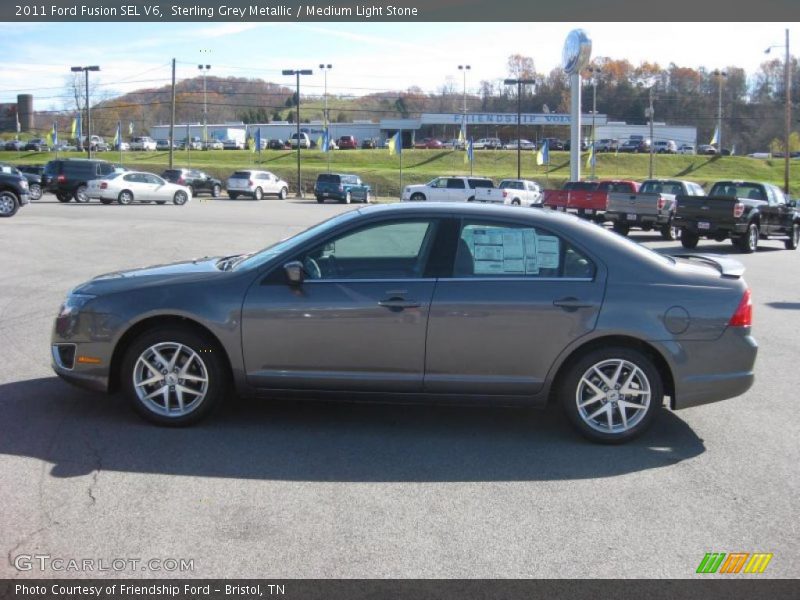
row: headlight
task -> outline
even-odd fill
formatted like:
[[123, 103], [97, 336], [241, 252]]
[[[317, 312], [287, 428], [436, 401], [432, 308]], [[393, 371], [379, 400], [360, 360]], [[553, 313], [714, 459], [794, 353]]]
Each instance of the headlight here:
[[77, 312], [92, 299], [96, 297], [92, 295], [82, 294], [69, 294], [59, 309], [58, 318], [65, 317], [72, 315]]
[[20, 183], [20, 187], [23, 189], [29, 189], [28, 181], [24, 179], [23, 179], [18, 183]]

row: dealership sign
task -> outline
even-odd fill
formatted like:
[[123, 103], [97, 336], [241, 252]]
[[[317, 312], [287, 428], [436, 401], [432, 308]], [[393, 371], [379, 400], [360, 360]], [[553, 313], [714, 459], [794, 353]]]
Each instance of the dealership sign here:
[[[508, 125], [517, 123], [517, 113], [466, 113], [466, 123], [472, 125]], [[523, 113], [519, 116], [522, 125], [571, 125], [571, 114], [550, 113]], [[419, 121], [424, 125], [435, 125], [462, 124], [464, 117], [464, 113], [422, 113]], [[606, 115], [597, 114], [594, 121], [596, 125], [604, 125], [608, 119]], [[582, 122], [589, 123], [592, 119], [592, 115], [582, 115]]]

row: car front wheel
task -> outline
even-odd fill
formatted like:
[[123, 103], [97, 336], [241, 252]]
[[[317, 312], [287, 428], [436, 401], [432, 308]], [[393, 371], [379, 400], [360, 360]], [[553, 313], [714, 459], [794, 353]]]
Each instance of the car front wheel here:
[[177, 426], [191, 424], [205, 417], [224, 396], [227, 385], [223, 358], [215, 344], [193, 330], [180, 328], [160, 328], [145, 332], [134, 341], [126, 352], [122, 368], [122, 387], [135, 410], [146, 419], [157, 424]]
[[19, 202], [15, 194], [9, 191], [0, 191], [0, 217], [10, 217], [15, 215], [19, 208]]
[[648, 428], [663, 402], [663, 386], [659, 372], [650, 359], [643, 353], [632, 348], [622, 347], [609, 347], [592, 351], [576, 360], [571, 366], [562, 382], [560, 397], [562, 405], [569, 419], [582, 435], [595, 442], [610, 444], [622, 443], [637, 437]]
[[253, 198], [258, 201], [262, 200], [263, 196], [263, 192], [261, 188], [259, 187], [258, 187], [254, 190], [253, 194]]
[[421, 193], [415, 193], [411, 195], [410, 200], [413, 201], [425, 201], [426, 197]]
[[217, 185], [213, 185], [212, 189], [211, 190], [211, 194], [213, 198], [218, 198], [221, 194], [221, 186]]
[[29, 190], [30, 200], [35, 201], [41, 199], [42, 195], [42, 189], [40, 185], [34, 183], [29, 186]]
[[790, 232], [790, 237], [785, 242], [785, 248], [788, 250], [795, 250], [800, 244], [800, 223], [794, 223]]
[[279, 192], [278, 196], [280, 200], [284, 200], [287, 198], [288, 194], [288, 189], [284, 186]]

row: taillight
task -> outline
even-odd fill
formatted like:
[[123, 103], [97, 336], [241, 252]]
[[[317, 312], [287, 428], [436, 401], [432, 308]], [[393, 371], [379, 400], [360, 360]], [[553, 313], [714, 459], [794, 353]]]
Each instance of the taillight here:
[[343, 191], [344, 190], [343, 185], [339, 185], [338, 188], [339, 191]]
[[508, 194], [509, 193], [505, 190], [504, 189], [502, 194], [504, 199], [505, 198], [506, 198]]
[[108, 187], [108, 186], [107, 182], [101, 182], [99, 187], [101, 188], [99, 189], [107, 189]]
[[185, 184], [185, 180], [183, 177], [179, 177], [176, 183], [180, 185], [184, 185]]
[[252, 180], [248, 180], [248, 186], [251, 187], [255, 184], [253, 182]]
[[752, 309], [751, 290], [748, 288], [745, 292], [737, 308], [729, 322], [729, 326], [736, 327], [750, 327], [752, 324]]
[[657, 206], [658, 210], [662, 210], [664, 207], [666, 203], [666, 199], [660, 196], [657, 202]]
[[62, 182], [66, 181], [66, 177], [63, 174], [57, 176], [57, 181], [60, 183], [64, 183]]
[[742, 216], [745, 208], [743, 203], [738, 202], [734, 205], [733, 210], [733, 214], [734, 218], [738, 218]]

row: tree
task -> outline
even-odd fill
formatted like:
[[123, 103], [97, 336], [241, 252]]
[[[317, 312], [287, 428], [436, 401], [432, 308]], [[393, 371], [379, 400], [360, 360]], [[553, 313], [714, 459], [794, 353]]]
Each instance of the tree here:
[[508, 57], [507, 64], [508, 73], [510, 78], [519, 79], [529, 79], [534, 78], [536, 74], [534, 64], [533, 58], [521, 55], [522, 54], [513, 54]]

